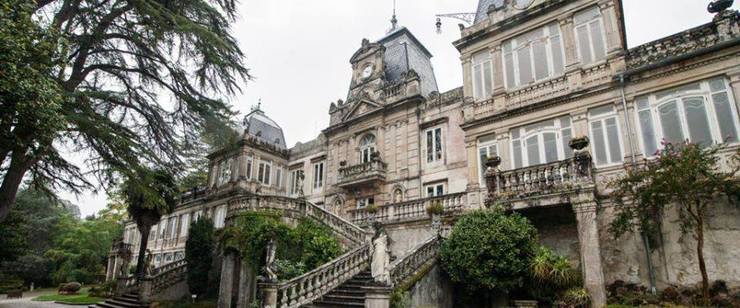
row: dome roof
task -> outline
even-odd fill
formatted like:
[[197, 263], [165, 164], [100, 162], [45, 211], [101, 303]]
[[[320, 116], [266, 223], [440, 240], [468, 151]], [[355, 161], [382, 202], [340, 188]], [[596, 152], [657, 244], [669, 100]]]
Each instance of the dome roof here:
[[266, 143], [272, 144], [282, 149], [286, 149], [287, 148], [282, 128], [273, 120], [265, 115], [266, 114], [262, 111], [258, 107], [245, 116], [243, 123], [244, 127], [244, 133], [247, 135], [253, 136]]

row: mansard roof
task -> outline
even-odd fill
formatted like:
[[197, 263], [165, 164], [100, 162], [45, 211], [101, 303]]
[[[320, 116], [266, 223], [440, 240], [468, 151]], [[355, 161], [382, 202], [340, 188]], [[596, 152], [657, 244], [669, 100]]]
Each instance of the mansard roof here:
[[[424, 96], [434, 91], [438, 91], [437, 84], [431, 62], [432, 55], [426, 47], [405, 27], [398, 27], [377, 41], [385, 47], [384, 59], [385, 69], [385, 77], [387, 82], [392, 83], [400, 82], [408, 71], [413, 70], [419, 75], [421, 82], [421, 91]], [[402, 43], [406, 43], [405, 47]]]
[[265, 115], [263, 111], [257, 108], [245, 116], [243, 124], [245, 134], [252, 136], [265, 143], [272, 144], [281, 149], [287, 149], [283, 131], [281, 127], [273, 120]]

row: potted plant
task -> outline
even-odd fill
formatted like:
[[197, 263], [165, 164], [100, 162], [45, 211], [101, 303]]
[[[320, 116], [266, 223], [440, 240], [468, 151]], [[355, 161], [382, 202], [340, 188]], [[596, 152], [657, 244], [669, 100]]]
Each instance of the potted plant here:
[[365, 211], [370, 214], [373, 215], [374, 215], [379, 211], [379, 207], [373, 203], [370, 204], [366, 206], [368, 207], [365, 207]]
[[577, 137], [570, 140], [569, 145], [571, 148], [578, 151], [583, 149], [588, 146], [589, 142], [589, 138], [586, 136], [580, 136], [582, 137]]
[[433, 201], [427, 206], [426, 210], [428, 215], [434, 217], [432, 216], [439, 215], [437, 216], [444, 214], [444, 208], [440, 201]]
[[486, 167], [490, 168], [494, 168], [498, 167], [501, 163], [501, 157], [497, 155], [493, 155], [488, 157], [485, 163]]

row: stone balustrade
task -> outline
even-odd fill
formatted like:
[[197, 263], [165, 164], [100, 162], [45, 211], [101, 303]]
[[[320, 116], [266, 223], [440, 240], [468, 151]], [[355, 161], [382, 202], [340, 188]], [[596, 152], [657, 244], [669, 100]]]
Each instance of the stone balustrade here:
[[338, 186], [344, 187], [362, 184], [372, 181], [385, 180], [387, 165], [386, 163], [379, 159], [372, 159], [371, 161], [356, 165], [340, 168], [338, 178]]
[[152, 290], [152, 294], [156, 294], [185, 279], [187, 270], [187, 263], [183, 260], [179, 260], [163, 266], [156, 269], [156, 273], [146, 279], [151, 280]]
[[346, 238], [356, 244], [364, 243], [368, 235], [367, 231], [352, 223], [320, 207], [313, 203], [301, 198], [294, 198], [279, 196], [262, 196], [250, 195], [248, 196], [238, 197], [228, 200], [227, 223], [234, 217], [245, 211], [276, 210], [284, 213], [288, 216], [299, 217], [310, 217], [321, 223], [325, 224], [337, 234]]
[[365, 244], [355, 248], [339, 257], [311, 271], [300, 276], [284, 282], [274, 283], [264, 283], [259, 286], [263, 289], [268, 288], [277, 290], [277, 307], [284, 308], [300, 307], [310, 303], [337, 287], [365, 269], [370, 264], [372, 247], [369, 243]]
[[116, 279], [116, 285], [114, 293], [120, 296], [131, 292], [138, 289], [138, 281], [134, 275], [130, 275], [126, 276], [118, 276]]
[[381, 96], [386, 99], [394, 97], [399, 96], [405, 95], [406, 84], [402, 82], [402, 83], [393, 84], [389, 86], [387, 86], [382, 89]]
[[377, 207], [377, 213], [372, 213], [368, 212], [367, 208], [363, 208], [352, 210], [352, 221], [357, 224], [368, 224], [372, 221], [378, 221], [383, 222], [422, 219], [428, 217], [427, 209], [431, 204], [440, 203], [444, 209], [444, 215], [454, 215], [463, 211], [466, 201], [466, 193], [462, 192], [435, 197], [426, 198], [386, 205]]
[[397, 287], [404, 281], [421, 269], [424, 264], [437, 257], [442, 238], [437, 235], [435, 235], [417, 246], [404, 256], [396, 260], [390, 264], [390, 278], [392, 285]]
[[555, 162], [504, 171], [489, 170], [486, 177], [489, 194], [489, 200], [503, 201], [526, 198], [534, 196], [566, 191], [576, 189], [585, 184], [592, 185], [594, 180], [591, 159], [587, 152], [582, 152], [573, 158]]

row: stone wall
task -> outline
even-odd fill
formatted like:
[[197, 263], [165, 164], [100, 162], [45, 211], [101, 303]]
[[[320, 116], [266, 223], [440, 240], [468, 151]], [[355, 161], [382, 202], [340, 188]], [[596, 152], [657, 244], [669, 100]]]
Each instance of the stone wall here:
[[444, 274], [439, 265], [434, 264], [430, 270], [408, 290], [411, 301], [410, 307], [419, 308], [450, 308], [454, 307], [453, 296], [454, 292], [452, 283]]

